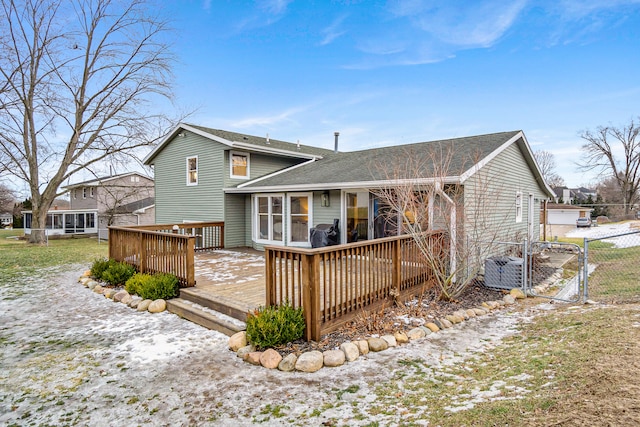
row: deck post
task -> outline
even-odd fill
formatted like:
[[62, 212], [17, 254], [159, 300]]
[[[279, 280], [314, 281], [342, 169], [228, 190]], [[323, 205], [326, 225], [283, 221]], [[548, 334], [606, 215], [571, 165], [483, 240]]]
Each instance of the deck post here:
[[195, 241], [196, 237], [192, 235], [188, 237], [187, 243], [186, 266], [187, 284], [186, 282], [187, 287], [195, 286]]
[[402, 278], [402, 274], [401, 270], [402, 266], [402, 253], [401, 249], [403, 240], [402, 239], [398, 239], [393, 241], [392, 242], [392, 288], [395, 288], [396, 295], [400, 295], [400, 286]]
[[312, 340], [319, 341], [320, 324], [317, 313], [315, 311], [315, 305], [319, 303], [318, 298], [314, 297], [316, 285], [314, 285], [317, 268], [314, 265], [316, 256], [307, 254], [301, 254], [301, 261], [302, 297], [302, 302], [303, 312], [305, 319], [305, 339], [308, 341]]
[[266, 300], [265, 302], [267, 307], [274, 305], [275, 297], [272, 295], [275, 281], [274, 280], [274, 274], [273, 265], [274, 259], [273, 250], [265, 247], [265, 272]]
[[311, 312], [311, 319], [312, 327], [311, 336], [314, 341], [320, 341], [322, 326], [322, 317], [320, 313], [320, 255], [316, 253], [310, 256], [310, 269], [309, 274], [310, 280], [309, 287], [310, 285], [309, 293], [310, 297], [309, 308]]

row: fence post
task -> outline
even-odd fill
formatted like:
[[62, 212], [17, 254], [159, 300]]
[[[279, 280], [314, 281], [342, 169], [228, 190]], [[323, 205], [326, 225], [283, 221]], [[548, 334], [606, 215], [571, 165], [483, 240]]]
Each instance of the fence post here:
[[583, 264], [583, 303], [586, 303], [588, 299], [588, 245], [589, 241], [585, 236], [583, 247], [584, 245]]

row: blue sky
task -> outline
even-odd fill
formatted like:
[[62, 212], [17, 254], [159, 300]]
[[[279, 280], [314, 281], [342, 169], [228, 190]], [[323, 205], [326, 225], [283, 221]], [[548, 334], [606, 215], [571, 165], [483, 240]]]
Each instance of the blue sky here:
[[558, 172], [571, 187], [593, 182], [593, 177], [578, 172], [574, 162], [580, 158], [580, 131], [608, 124], [621, 125], [640, 115], [640, 0], [470, 1], [301, 1], [271, 0], [255, 1], [195, 0], [174, 2], [167, 7], [176, 28], [175, 48], [180, 62], [175, 70], [177, 105], [198, 110], [188, 121], [202, 125], [290, 141], [333, 148], [333, 131], [340, 131], [340, 150], [351, 150], [520, 129], [524, 130], [533, 150], [546, 149], [554, 154]]

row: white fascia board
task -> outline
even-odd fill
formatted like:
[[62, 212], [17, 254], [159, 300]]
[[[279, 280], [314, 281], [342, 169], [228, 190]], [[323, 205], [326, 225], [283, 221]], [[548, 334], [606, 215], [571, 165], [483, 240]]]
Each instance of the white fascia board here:
[[134, 212], [131, 213], [136, 214], [141, 214], [145, 212], [147, 210], [151, 208], [155, 207], [155, 204], [153, 204], [148, 206], [132, 211]]
[[61, 187], [63, 189], [67, 190], [79, 187], [83, 187], [96, 185], [101, 185], [109, 181], [133, 175], [137, 175], [144, 178], [148, 179], [153, 180], [153, 179], [134, 171], [135, 172], [129, 172], [115, 175], [107, 177], [94, 179]]
[[248, 182], [239, 185], [235, 188], [242, 188], [272, 177], [279, 175], [283, 173], [286, 173], [294, 169], [307, 165], [316, 161], [316, 159], [311, 159], [311, 160], [304, 162], [282, 170], [260, 177]]
[[303, 158], [312, 160], [321, 159], [323, 156], [309, 154], [298, 152], [267, 147], [263, 147], [252, 144], [237, 141], [233, 141], [232, 144], [233, 148], [236, 148], [258, 152], [272, 154], [276, 154], [282, 156], [298, 158]]
[[461, 175], [461, 183], [463, 183], [500, 154], [512, 144], [519, 139], [524, 137], [522, 130], [515, 135], [504, 143], [497, 149], [481, 160], [466, 171]]
[[242, 188], [236, 187], [222, 189], [226, 193], [250, 193], [273, 192], [282, 192], [319, 191], [333, 189], [343, 189], [380, 188], [407, 185], [433, 185], [437, 183], [446, 184], [456, 184], [460, 183], [459, 177], [447, 177], [445, 178], [432, 178], [412, 179], [392, 180], [372, 181], [333, 183], [302, 184], [282, 186], [271, 186]]

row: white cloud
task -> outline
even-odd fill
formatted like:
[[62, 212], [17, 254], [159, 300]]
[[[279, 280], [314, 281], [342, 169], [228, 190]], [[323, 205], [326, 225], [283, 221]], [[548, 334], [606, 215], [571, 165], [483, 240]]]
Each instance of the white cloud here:
[[340, 29], [343, 22], [346, 19], [347, 15], [342, 15], [334, 20], [331, 25], [323, 29], [321, 32], [323, 34], [323, 38], [320, 43], [321, 47], [327, 45], [333, 42], [333, 41], [346, 33], [346, 31]]
[[238, 31], [244, 31], [269, 26], [277, 22], [285, 16], [287, 11], [287, 7], [293, 0], [264, 0], [257, 3], [257, 10], [250, 11], [245, 18], [236, 25]]

